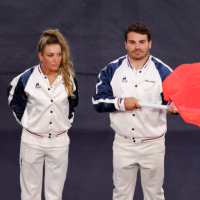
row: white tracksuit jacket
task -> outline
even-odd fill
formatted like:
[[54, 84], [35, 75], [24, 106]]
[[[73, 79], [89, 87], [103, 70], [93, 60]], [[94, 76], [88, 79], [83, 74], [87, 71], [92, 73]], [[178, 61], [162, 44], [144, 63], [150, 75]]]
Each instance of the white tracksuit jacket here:
[[[68, 95], [65, 89], [61, 74], [60, 73], [54, 83], [50, 86], [47, 76], [44, 75], [41, 69], [40, 65], [37, 65], [25, 71], [25, 72], [14, 78], [8, 87], [8, 100], [9, 104], [12, 108], [15, 117], [18, 122], [22, 125], [24, 129], [36, 134], [42, 135], [47, 134], [57, 134], [68, 131], [73, 121], [74, 116], [75, 108], [78, 104], [78, 91], [76, 79], [72, 77], [74, 85], [74, 92], [73, 92], [76, 97], [75, 99]], [[24, 136], [22, 135], [24, 142], [33, 141], [28, 134], [24, 134]], [[59, 142], [56, 138], [58, 145], [64, 145], [61, 138]], [[36, 145], [38, 143], [35, 141]], [[47, 144], [44, 146], [48, 146]]]
[[145, 64], [137, 70], [131, 64], [128, 56], [124, 56], [112, 62], [101, 71], [97, 80], [95, 93], [92, 99], [95, 110], [99, 112], [110, 112], [111, 126], [116, 133], [124, 137], [133, 138], [146, 139], [159, 137], [166, 133], [166, 111], [158, 109], [147, 108], [137, 109], [130, 111], [125, 111], [124, 104], [124, 97], [134, 97], [140, 102], [156, 104], [167, 104], [168, 102], [164, 101], [162, 86], [162, 83], [165, 79], [172, 71], [170, 68], [158, 59], [150, 55], [149, 56]]

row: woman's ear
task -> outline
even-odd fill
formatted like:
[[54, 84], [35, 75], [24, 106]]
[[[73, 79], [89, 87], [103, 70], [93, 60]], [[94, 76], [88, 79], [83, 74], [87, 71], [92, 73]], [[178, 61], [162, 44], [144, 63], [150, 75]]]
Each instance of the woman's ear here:
[[41, 51], [40, 53], [39, 51], [38, 56], [41, 62], [43, 61], [43, 57]]

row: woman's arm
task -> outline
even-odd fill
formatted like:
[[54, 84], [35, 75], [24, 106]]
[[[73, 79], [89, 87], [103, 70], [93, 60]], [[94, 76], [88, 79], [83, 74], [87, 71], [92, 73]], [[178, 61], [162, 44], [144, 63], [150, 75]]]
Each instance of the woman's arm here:
[[68, 97], [69, 105], [69, 114], [68, 118], [69, 118], [71, 125], [73, 122], [75, 110], [75, 107], [77, 107], [79, 99], [79, 94], [77, 81], [75, 77], [73, 77], [74, 83], [75, 88], [73, 93], [75, 96], [75, 98], [74, 98], [70, 96]]

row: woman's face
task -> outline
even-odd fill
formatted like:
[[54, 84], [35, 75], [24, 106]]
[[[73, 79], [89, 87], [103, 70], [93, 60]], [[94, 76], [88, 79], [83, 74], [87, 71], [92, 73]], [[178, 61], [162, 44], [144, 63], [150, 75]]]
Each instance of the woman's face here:
[[46, 45], [44, 49], [43, 53], [39, 52], [38, 55], [42, 64], [42, 69], [45, 71], [49, 71], [54, 72], [52, 71], [57, 71], [59, 67], [61, 62], [62, 56], [61, 46], [58, 44], [53, 44], [49, 45]]

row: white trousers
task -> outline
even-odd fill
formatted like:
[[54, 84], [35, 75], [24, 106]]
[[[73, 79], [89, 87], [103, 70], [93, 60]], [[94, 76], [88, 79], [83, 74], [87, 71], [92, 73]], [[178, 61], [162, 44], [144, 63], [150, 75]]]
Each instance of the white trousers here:
[[21, 142], [20, 155], [20, 174], [21, 196], [21, 200], [41, 200], [42, 181], [43, 173], [43, 165], [45, 161], [45, 200], [62, 200], [62, 193], [66, 177], [68, 162], [68, 152], [69, 146], [64, 147], [50, 148], [46, 148], [33, 145]]
[[143, 190], [144, 200], [164, 200], [164, 192], [162, 187], [164, 178], [164, 165], [165, 145], [165, 141], [164, 137], [158, 140], [155, 140], [144, 143], [133, 143], [125, 138], [116, 134], [115, 139], [113, 145], [113, 162], [114, 170], [113, 177], [115, 189], [113, 191], [113, 200], [133, 200], [137, 176], [138, 169], [140, 169], [142, 188]]

